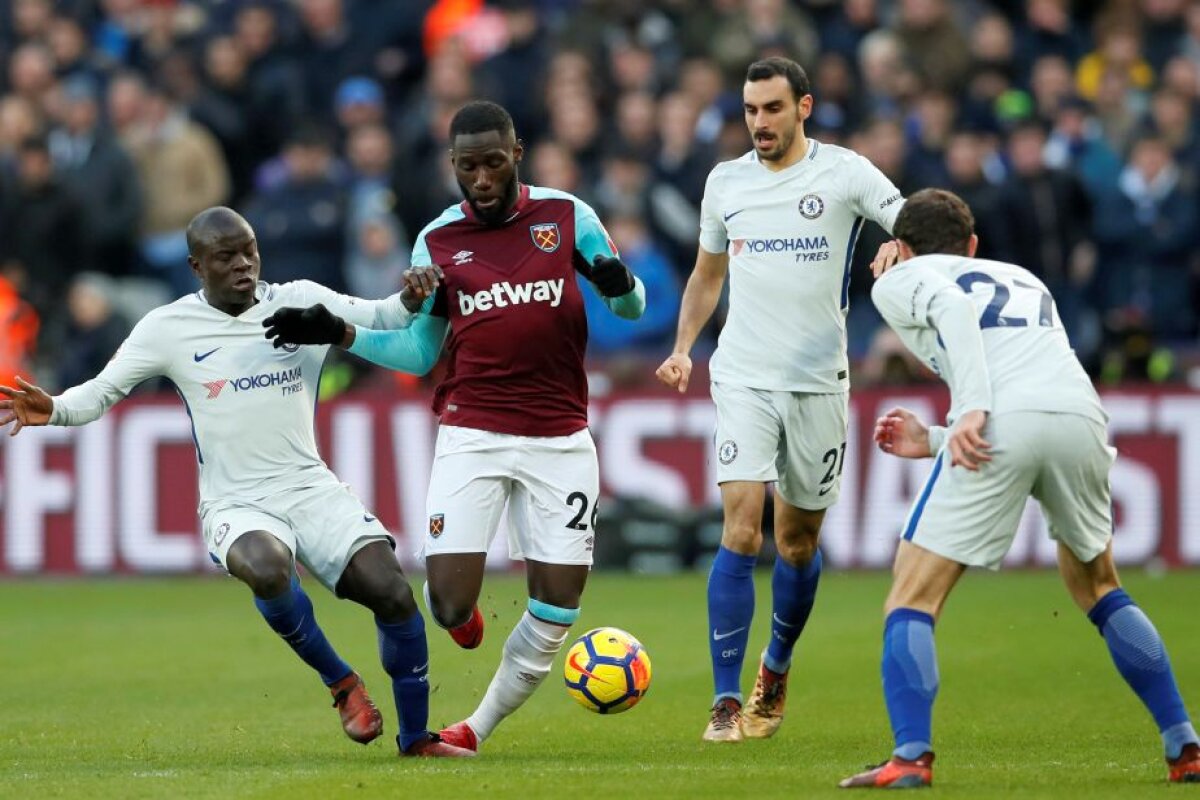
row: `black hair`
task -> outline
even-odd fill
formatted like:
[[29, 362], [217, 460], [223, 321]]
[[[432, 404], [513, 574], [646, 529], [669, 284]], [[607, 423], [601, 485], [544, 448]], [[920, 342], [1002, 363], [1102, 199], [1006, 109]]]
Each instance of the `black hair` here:
[[205, 240], [214, 232], [218, 230], [226, 230], [243, 224], [248, 225], [242, 216], [232, 209], [224, 206], [215, 206], [206, 209], [195, 215], [187, 225], [185, 234], [188, 247], [189, 255], [196, 256], [199, 249], [205, 244]]
[[463, 106], [453, 117], [450, 124], [449, 133], [451, 144], [459, 134], [472, 134], [496, 131], [502, 135], [511, 134], [515, 137], [515, 131], [512, 118], [508, 111], [498, 104], [488, 101], [472, 101]]
[[782, 76], [786, 78], [795, 98], [798, 102], [805, 95], [811, 94], [811, 84], [805, 71], [798, 63], [790, 59], [778, 56], [774, 56], [754, 62], [747, 68], [746, 81], [751, 82], [770, 79], [777, 76]]
[[934, 254], [967, 255], [970, 239], [974, 231], [974, 218], [967, 204], [956, 194], [942, 189], [923, 189], [910, 196], [898, 214], [893, 227], [894, 236], [908, 245], [916, 255]]

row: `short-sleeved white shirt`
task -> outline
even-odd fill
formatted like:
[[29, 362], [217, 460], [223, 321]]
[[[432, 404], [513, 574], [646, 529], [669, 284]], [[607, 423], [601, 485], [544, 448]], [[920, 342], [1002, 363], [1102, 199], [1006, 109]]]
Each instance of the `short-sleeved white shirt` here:
[[712, 380], [764, 390], [824, 393], [845, 391], [848, 386], [845, 322], [853, 248], [866, 218], [890, 231], [904, 199], [893, 183], [865, 158], [849, 150], [810, 139], [807, 156], [784, 170], [773, 172], [763, 165], [753, 151], [736, 160], [719, 163], [708, 176], [701, 212], [700, 246], [709, 253], [728, 252], [730, 280], [729, 314], [711, 363]]

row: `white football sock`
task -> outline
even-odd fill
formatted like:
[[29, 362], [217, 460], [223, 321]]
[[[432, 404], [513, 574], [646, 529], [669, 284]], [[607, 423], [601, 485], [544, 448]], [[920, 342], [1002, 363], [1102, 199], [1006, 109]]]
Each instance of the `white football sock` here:
[[512, 713], [529, 698], [548, 674], [555, 657], [567, 638], [569, 628], [539, 620], [526, 611], [506, 641], [501, 662], [478, 708], [466, 721], [480, 741], [484, 740], [504, 718]]

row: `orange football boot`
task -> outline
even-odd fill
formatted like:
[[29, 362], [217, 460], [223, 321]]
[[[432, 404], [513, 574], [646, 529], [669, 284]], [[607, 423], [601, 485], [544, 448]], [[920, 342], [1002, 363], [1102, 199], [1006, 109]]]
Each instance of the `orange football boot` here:
[[468, 621], [457, 627], [449, 629], [450, 636], [462, 649], [475, 649], [482, 643], [484, 632], [484, 620], [479, 608], [475, 606]]
[[333, 706], [338, 709], [344, 731], [349, 738], [362, 744], [368, 743], [376, 738], [382, 733], [383, 723], [381, 714], [367, 693], [361, 677], [355, 672], [351, 673], [329, 687], [334, 699]]
[[935, 755], [931, 752], [926, 752], [915, 760], [909, 760], [894, 756], [888, 761], [878, 766], [839, 782], [839, 788], [887, 788], [891, 789], [928, 787], [932, 785], [932, 765]]
[[438, 733], [442, 741], [460, 748], [477, 752], [479, 747], [478, 736], [465, 720], [446, 727]]
[[1184, 746], [1179, 757], [1173, 760], [1168, 760], [1169, 770], [1169, 781], [1181, 783], [1200, 783], [1200, 745], [1194, 744], [1189, 744]]

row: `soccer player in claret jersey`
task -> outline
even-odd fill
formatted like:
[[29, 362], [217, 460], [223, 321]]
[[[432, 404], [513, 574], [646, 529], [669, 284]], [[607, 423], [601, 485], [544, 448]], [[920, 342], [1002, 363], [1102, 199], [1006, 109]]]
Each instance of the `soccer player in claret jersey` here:
[[[845, 322], [852, 252], [866, 218], [889, 230], [903, 200], [897, 188], [862, 155], [805, 137], [804, 124], [814, 107], [807, 77], [794, 61], [770, 57], [749, 66], [743, 90], [745, 120], [753, 139], [753, 150], [738, 159], [718, 164], [710, 173], [703, 198], [698, 257], [683, 297], [674, 351], [657, 370], [660, 381], [685, 392], [693, 365], [688, 353], [717, 305], [727, 273], [730, 281], [728, 317], [711, 361], [711, 390], [717, 413], [715, 451], [725, 527], [708, 583], [709, 642], [716, 693], [703, 740], [725, 742], [772, 736], [781, 725], [793, 649], [813, 606], [823, 561], [817, 543], [825, 511], [837, 500], [846, 447], [848, 374]], [[774, 536], [778, 552], [772, 576], [771, 637], [763, 653], [754, 690], [743, 712], [740, 676], [754, 610], [753, 570], [761, 545], [765, 484], [775, 481]]]
[[375, 303], [345, 297], [306, 280], [279, 285], [259, 281], [261, 266], [254, 232], [240, 214], [218, 206], [199, 213], [187, 227], [189, 262], [203, 289], [146, 314], [98, 377], [54, 397], [21, 380], [18, 388], [0, 386], [0, 427], [13, 423], [11, 434], [36, 425], [83, 425], [98, 418], [143, 380], [161, 376], [173, 381], [191, 419], [200, 475], [200, 513], [204, 539], [213, 559], [250, 588], [263, 619], [329, 687], [347, 737], [365, 744], [382, 733], [382, 719], [357, 673], [338, 656], [315, 619], [312, 604], [296, 576], [295, 560], [327, 588], [374, 611], [382, 664], [391, 678], [400, 723], [397, 743], [403, 756], [473, 756], [471, 752], [446, 744], [428, 730], [428, 653], [423, 619], [393, 553], [391, 535], [323, 463], [316, 446], [313, 423], [319, 373], [327, 348], [272, 349], [262, 338], [261, 321], [279, 307], [321, 301], [360, 324], [393, 327], [408, 317], [399, 295]]
[[970, 211], [959, 197], [943, 190], [922, 190], [911, 197], [894, 224], [896, 242], [883, 245], [872, 267], [883, 274], [871, 291], [876, 306], [907, 346], [946, 382], [951, 392], [948, 428], [928, 427], [908, 410], [896, 408], [877, 421], [874, 437], [881, 450], [905, 458], [935, 457], [934, 466], [903, 527], [894, 566], [894, 582], [887, 600], [882, 666], [883, 690], [896, 744], [891, 759], [878, 767], [842, 781], [841, 787], [906, 788], [932, 784], [931, 712], [939, 681], [933, 627], [952, 588], [968, 565], [998, 569], [1014, 538], [1027, 498], [1039, 500], [1057, 544], [1060, 570], [1072, 598], [1104, 638], [1116, 668], [1149, 711], [1160, 729], [1171, 782], [1200, 782], [1200, 741], [1183, 704], [1163, 642], [1150, 620], [1120, 586], [1112, 558], [1109, 470], [1117, 452], [1107, 445], [1106, 416], [1094, 388], [1073, 353], [1050, 293], [1037, 277], [1017, 265], [973, 258], [977, 243]]
[[426, 298], [410, 327], [392, 332], [352, 326], [322, 308], [290, 309], [276, 313], [270, 334], [280, 343], [337, 343], [375, 363], [420, 375], [430, 370], [445, 346], [450, 364], [432, 402], [440, 423], [427, 503], [429, 525], [424, 544], [427, 600], [433, 617], [464, 649], [479, 646], [485, 629], [478, 605], [487, 551], [507, 503], [510, 555], [526, 561], [529, 597], [526, 611], [505, 643], [501, 664], [474, 714], [441, 732], [443, 740], [473, 750], [537, 689], [580, 612], [580, 601], [592, 559], [599, 487], [597, 456], [587, 426], [587, 384], [584, 363], [588, 327], [577, 273], [588, 279], [613, 312], [629, 320], [640, 317], [645, 307], [645, 288], [622, 262], [592, 208], [568, 193], [519, 183], [518, 167], [524, 152], [508, 112], [494, 103], [479, 101], [466, 104], [450, 121], [451, 159], [464, 199], [428, 225], [417, 237], [405, 289]]

